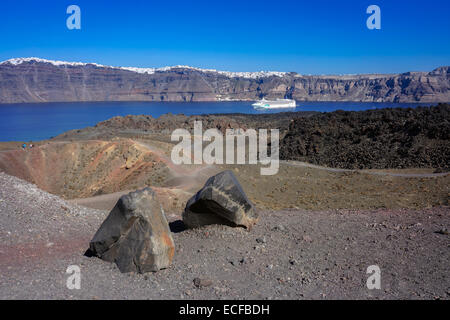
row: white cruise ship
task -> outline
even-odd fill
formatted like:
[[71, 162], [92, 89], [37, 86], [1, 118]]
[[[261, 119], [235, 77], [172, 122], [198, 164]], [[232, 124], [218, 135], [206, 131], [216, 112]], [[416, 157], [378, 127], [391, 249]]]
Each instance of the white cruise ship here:
[[265, 100], [263, 97], [263, 99], [251, 105], [256, 109], [267, 109], [286, 108], [295, 108], [296, 104], [295, 100], [289, 99], [266, 100]]

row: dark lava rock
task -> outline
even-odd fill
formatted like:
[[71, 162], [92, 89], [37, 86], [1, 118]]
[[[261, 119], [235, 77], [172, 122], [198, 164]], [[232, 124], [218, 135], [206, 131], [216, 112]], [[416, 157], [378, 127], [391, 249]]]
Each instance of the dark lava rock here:
[[318, 114], [308, 117], [297, 118], [292, 121], [286, 134], [280, 142], [280, 158], [286, 160], [295, 160], [333, 167], [352, 169], [375, 168], [440, 168], [445, 172], [448, 168], [450, 161], [450, 104], [440, 104], [434, 107], [400, 108], [391, 108], [353, 112], [340, 111]]
[[189, 228], [193, 228], [211, 224], [223, 224], [231, 226], [242, 226], [249, 229], [257, 220], [257, 215], [252, 204], [244, 192], [240, 184], [232, 171], [226, 170], [214, 176], [210, 177], [203, 188], [199, 191], [188, 201], [182, 217], [185, 225]]
[[174, 244], [166, 218], [153, 190], [148, 187], [122, 196], [98, 230], [90, 243], [90, 252], [106, 261], [115, 262], [121, 272], [137, 272], [141, 273], [158, 270], [169, 267], [174, 255]]

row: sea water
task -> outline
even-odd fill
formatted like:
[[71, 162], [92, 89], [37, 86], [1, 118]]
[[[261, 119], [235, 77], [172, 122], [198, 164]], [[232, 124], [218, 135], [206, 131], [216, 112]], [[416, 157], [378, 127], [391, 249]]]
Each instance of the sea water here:
[[[51, 138], [69, 130], [87, 127], [116, 116], [135, 115], [149, 115], [156, 117], [167, 113], [191, 115], [196, 115], [212, 113], [244, 113], [248, 114], [271, 113], [293, 111], [311, 111], [328, 112], [338, 110], [354, 111], [383, 108], [404, 107], [415, 107], [420, 104], [408, 103], [373, 103], [351, 102], [297, 102], [297, 107], [293, 108], [269, 110], [257, 110], [252, 107], [252, 101], [246, 102], [84, 102], [62, 103], [36, 103], [0, 104], [0, 141], [37, 141]], [[433, 105], [430, 103], [422, 105]]]

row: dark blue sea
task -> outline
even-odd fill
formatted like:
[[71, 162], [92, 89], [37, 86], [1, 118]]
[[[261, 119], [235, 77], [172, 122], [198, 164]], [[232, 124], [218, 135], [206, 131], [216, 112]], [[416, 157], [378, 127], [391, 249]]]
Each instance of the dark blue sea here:
[[420, 104], [408, 103], [372, 103], [350, 102], [297, 102], [297, 107], [293, 109], [266, 110], [260, 111], [256, 110], [251, 106], [252, 102], [189, 102], [185, 103], [177, 102], [78, 102], [74, 103], [37, 103], [15, 104], [0, 104], [0, 141], [36, 141], [51, 138], [69, 130], [92, 126], [99, 122], [116, 116], [135, 115], [149, 115], [156, 117], [166, 113], [193, 115], [212, 113], [245, 113], [250, 114], [295, 111], [312, 111], [329, 112], [337, 110], [355, 111], [381, 108], [404, 107], [415, 107]]

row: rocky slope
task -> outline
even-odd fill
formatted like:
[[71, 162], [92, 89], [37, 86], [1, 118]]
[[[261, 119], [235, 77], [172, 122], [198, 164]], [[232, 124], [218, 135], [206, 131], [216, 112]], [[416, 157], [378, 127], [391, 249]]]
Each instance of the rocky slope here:
[[111, 139], [115, 137], [121, 137], [138, 138], [151, 136], [153, 140], [156, 135], [165, 137], [165, 140], [170, 141], [170, 135], [175, 129], [182, 128], [188, 130], [193, 133], [194, 121], [201, 121], [203, 129], [215, 128], [224, 133], [229, 129], [275, 129], [279, 129], [282, 135], [288, 129], [290, 121], [298, 117], [308, 117], [318, 112], [282, 112], [284, 113], [262, 114], [222, 114], [200, 115], [187, 116], [182, 114], [164, 114], [157, 118], [147, 115], [131, 115], [114, 117], [98, 123], [94, 126], [81, 129], [70, 130], [55, 137], [52, 140], [64, 141], [73, 139], [75, 140], [98, 139]]
[[[343, 210], [309, 211], [305, 210], [261, 211], [259, 221], [250, 232], [245, 229], [214, 225], [192, 230], [174, 229], [173, 237], [176, 243], [174, 261], [168, 269], [146, 274], [120, 273], [116, 266], [94, 257], [90, 258], [83, 255], [89, 245], [89, 241], [106, 216], [106, 212], [74, 206], [19, 179], [0, 172], [0, 299], [187, 299], [186, 304], [195, 299], [449, 299], [448, 276], [448, 264], [450, 252], [448, 248], [449, 207], [442, 207], [419, 210]], [[381, 267], [381, 290], [367, 290], [367, 266], [374, 264]], [[79, 265], [81, 273], [81, 286], [79, 290], [69, 290], [66, 285], [69, 274], [65, 272], [70, 265]], [[200, 277], [208, 280], [210, 285], [196, 288], [193, 280]], [[179, 217], [169, 214], [168, 219], [173, 227]]]
[[74, 203], [94, 208], [111, 210], [120, 196], [132, 190], [150, 186], [155, 190], [165, 211], [180, 213], [184, 210], [187, 200], [203, 186], [209, 177], [224, 170], [233, 170], [251, 202], [259, 208], [275, 210], [294, 208], [317, 210], [345, 208], [371, 209], [376, 208], [420, 208], [448, 205], [448, 190], [450, 174], [433, 174], [433, 169], [384, 170], [379, 172], [369, 170], [359, 171], [341, 171], [334, 169], [313, 167], [292, 162], [282, 162], [276, 176], [260, 176], [260, 165], [220, 165], [216, 166], [184, 165], [173, 165], [169, 159], [173, 144], [148, 140], [141, 142], [121, 139], [117, 141], [93, 141], [87, 140], [70, 142], [66, 141], [52, 142], [26, 151], [18, 150], [6, 150], [0, 152], [0, 171], [19, 177], [35, 184], [45, 191], [70, 199], [76, 198]]
[[357, 168], [405, 168], [418, 167], [441, 168], [448, 171], [450, 160], [450, 104], [441, 104], [435, 107], [419, 107], [415, 109], [385, 109], [356, 112], [347, 112], [341, 111], [318, 114], [310, 117], [296, 118], [291, 123], [289, 129], [280, 144], [280, 158], [285, 159], [298, 160], [327, 166], [352, 169]]
[[180, 115], [164, 115], [158, 118], [142, 115], [131, 115], [124, 117], [115, 117], [99, 123], [93, 127], [69, 131], [56, 137], [55, 140], [111, 139], [117, 136], [131, 138], [151, 137], [168, 141], [170, 133], [177, 128], [184, 128], [192, 132], [194, 120], [202, 121], [203, 129], [216, 128], [223, 132], [228, 128], [242, 128], [267, 129], [278, 128], [280, 132], [280, 159], [301, 161], [335, 168], [358, 169], [421, 168], [433, 168], [448, 172], [450, 160], [450, 104], [440, 104], [433, 107], [402, 108], [373, 110], [353, 112], [336, 111], [327, 113], [307, 112], [294, 112], [254, 115], [235, 114], [190, 116]]
[[122, 140], [117, 139], [112, 141], [87, 141], [67, 143], [63, 142], [47, 144], [28, 150], [13, 150], [0, 152], [0, 171], [13, 175], [33, 183], [42, 189], [52, 193], [60, 195], [66, 198], [85, 197], [131, 189], [147, 184], [157, 186], [167, 177], [167, 168], [157, 156], [142, 146], [126, 139]]
[[357, 101], [380, 102], [450, 102], [450, 84], [449, 67], [441, 67], [429, 72], [409, 72], [401, 74], [382, 75], [306, 76], [295, 73], [270, 72], [238, 73], [199, 69], [185, 66], [180, 66], [156, 69], [110, 67], [91, 63], [72, 63], [32, 58], [6, 60], [0, 64], [0, 103], [72, 101], [215, 101], [235, 99], [240, 100], [254, 100], [262, 98], [278, 98], [287, 97], [302, 101]]

